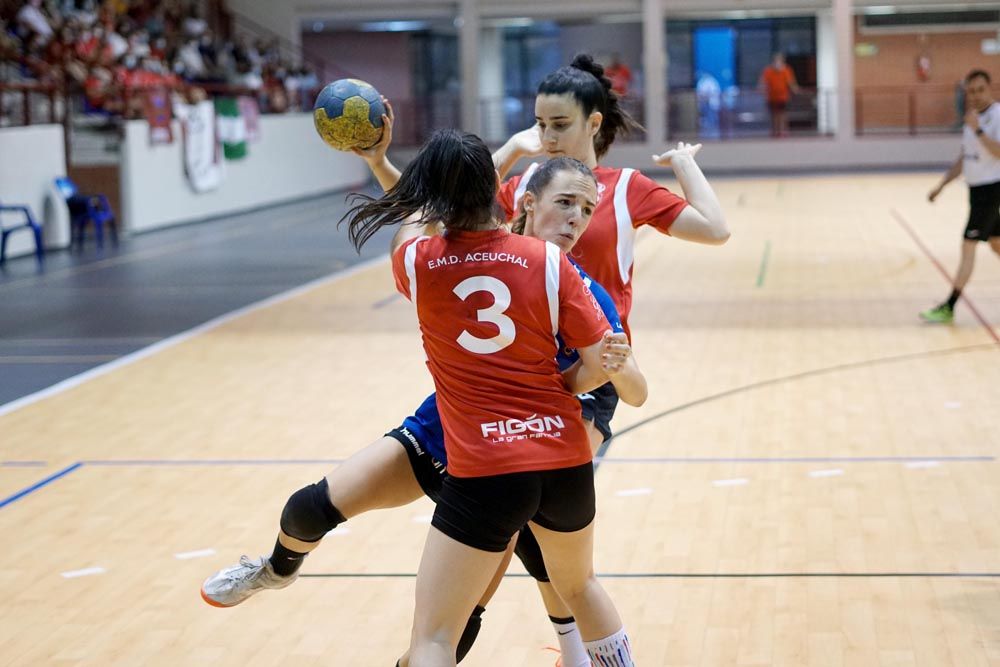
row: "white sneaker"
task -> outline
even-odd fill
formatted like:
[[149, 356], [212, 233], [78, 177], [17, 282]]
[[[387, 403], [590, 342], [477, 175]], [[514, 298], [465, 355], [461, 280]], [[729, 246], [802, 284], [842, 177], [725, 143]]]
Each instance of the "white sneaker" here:
[[269, 589], [281, 589], [287, 587], [298, 578], [298, 572], [284, 578], [275, 573], [268, 558], [263, 556], [255, 561], [243, 554], [238, 565], [225, 568], [205, 580], [201, 588], [201, 595], [204, 601], [212, 606], [226, 608], [239, 604], [260, 590]]

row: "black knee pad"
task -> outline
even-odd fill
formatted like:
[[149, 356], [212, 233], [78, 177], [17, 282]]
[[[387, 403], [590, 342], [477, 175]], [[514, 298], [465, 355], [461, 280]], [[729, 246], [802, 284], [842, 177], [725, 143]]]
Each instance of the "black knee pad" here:
[[479, 633], [481, 626], [481, 617], [486, 608], [477, 605], [469, 619], [457, 646], [456, 655], [456, 662], [461, 662], [471, 649]]
[[281, 530], [287, 535], [303, 542], [315, 542], [321, 539], [338, 525], [346, 520], [337, 508], [329, 501], [328, 484], [325, 478], [318, 483], [302, 488], [290, 496], [282, 512], [280, 523]]
[[515, 548], [515, 553], [521, 561], [529, 574], [538, 581], [548, 583], [549, 579], [540, 546], [529, 527], [525, 526], [520, 531]]

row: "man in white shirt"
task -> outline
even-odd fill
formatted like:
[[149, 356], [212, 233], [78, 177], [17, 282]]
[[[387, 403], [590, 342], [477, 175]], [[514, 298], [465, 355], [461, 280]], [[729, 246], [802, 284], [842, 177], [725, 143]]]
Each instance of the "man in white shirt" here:
[[928, 195], [932, 203], [948, 183], [963, 174], [970, 191], [970, 213], [963, 240], [960, 265], [954, 279], [952, 292], [946, 301], [919, 314], [923, 320], [935, 323], [952, 323], [955, 305], [972, 274], [978, 242], [988, 242], [992, 250], [1000, 256], [1000, 105], [994, 101], [990, 88], [990, 75], [982, 70], [972, 70], [965, 79], [966, 104], [967, 111], [963, 131], [962, 153], [938, 185]]

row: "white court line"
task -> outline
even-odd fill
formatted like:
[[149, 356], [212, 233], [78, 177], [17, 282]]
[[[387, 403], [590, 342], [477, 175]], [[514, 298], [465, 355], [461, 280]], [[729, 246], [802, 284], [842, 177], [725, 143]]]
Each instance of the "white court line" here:
[[957, 409], [961, 408], [962, 404], [960, 401], [949, 401], [944, 403], [944, 407], [947, 409]]
[[649, 488], [636, 488], [634, 489], [628, 489], [619, 491], [614, 495], [621, 497], [630, 497], [635, 496], [648, 495], [653, 493], [653, 489]]
[[0, 417], [45, 399], [72, 389], [90, 380], [104, 375], [186, 341], [200, 334], [220, 326], [244, 315], [293, 298], [322, 285], [329, 284], [354, 275], [388, 259], [388, 253], [359, 263], [335, 273], [325, 276], [222, 315], [185, 331], [174, 335], [122, 357], [69, 378], [47, 388], [0, 406]]
[[106, 572], [105, 568], [101, 567], [92, 567], [78, 570], [69, 571], [61, 573], [61, 576], [68, 579], [94, 575], [98, 574], [102, 574]]
[[728, 479], [716, 480], [712, 482], [713, 486], [720, 487], [745, 485], [749, 483], [749, 480], [745, 478], [736, 478], [732, 479]]
[[216, 551], [213, 549], [210, 548], [206, 549], [178, 553], [174, 555], [176, 559], [183, 560], [205, 557], [215, 555]]
[[815, 470], [808, 473], [810, 477], [816, 478], [820, 478], [838, 476], [843, 475], [844, 471], [841, 469], [828, 469], [824, 470]]
[[905, 463], [905, 467], [911, 469], [918, 469], [938, 467], [941, 463], [939, 461], [931, 460], [927, 460], [923, 461], [912, 461]]

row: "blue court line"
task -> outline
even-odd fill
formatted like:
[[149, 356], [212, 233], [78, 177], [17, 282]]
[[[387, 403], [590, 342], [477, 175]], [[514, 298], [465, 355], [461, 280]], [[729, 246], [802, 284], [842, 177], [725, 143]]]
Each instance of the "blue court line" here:
[[199, 460], [189, 459], [167, 460], [145, 459], [121, 460], [88, 460], [81, 462], [91, 466], [120, 466], [124, 467], [133, 466], [234, 466], [300, 465], [331, 464], [343, 463], [344, 459], [214, 459]]
[[22, 490], [0, 501], [0, 508], [2, 508], [67, 475], [82, 467], [85, 463], [77, 462], [49, 476], [33, 485]]
[[992, 462], [996, 460], [993, 456], [932, 456], [924, 456], [844, 457], [777, 457], [773, 458], [763, 457], [689, 457], [616, 458], [602, 457], [594, 458], [600, 463], [632, 463], [639, 464], [662, 463], [689, 464], [713, 463], [870, 463], [923, 462], [927, 461], [950, 462]]
[[0, 467], [44, 467], [48, 464], [43, 461], [0, 461]]

